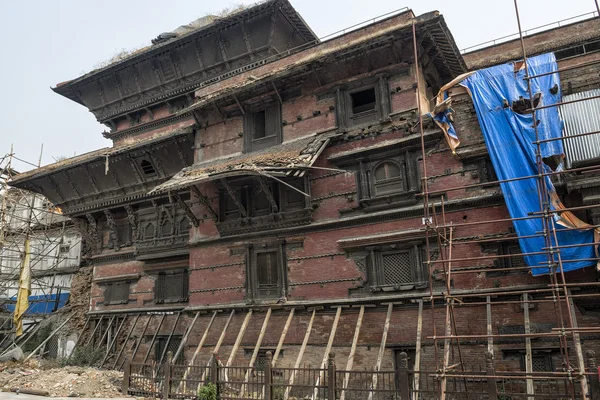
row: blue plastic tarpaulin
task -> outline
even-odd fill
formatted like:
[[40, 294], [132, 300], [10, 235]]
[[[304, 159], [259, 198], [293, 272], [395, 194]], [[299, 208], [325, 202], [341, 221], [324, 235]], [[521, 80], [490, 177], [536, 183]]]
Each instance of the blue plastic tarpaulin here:
[[[33, 295], [29, 296], [29, 306], [25, 314], [51, 314], [55, 309], [59, 309], [65, 306], [69, 298], [69, 292], [63, 292], [59, 295], [55, 294], [45, 295]], [[11, 313], [14, 312], [15, 304], [6, 304], [6, 310]], [[16, 300], [15, 296], [12, 300]]]
[[[536, 137], [532, 112], [525, 111], [531, 106], [523, 62], [500, 65], [474, 72], [459, 83], [469, 89], [489, 154], [499, 181], [538, 175], [536, 159]], [[540, 233], [544, 231], [542, 218], [528, 218], [541, 210], [537, 177], [500, 183], [508, 210], [513, 219], [524, 218], [513, 223], [523, 253], [541, 253], [525, 256], [526, 263], [532, 268], [532, 275], [548, 274], [548, 256], [544, 250], [547, 246], [544, 238]], [[553, 246], [582, 245], [559, 249], [564, 272], [595, 265], [596, 251], [594, 245], [594, 233], [592, 229], [572, 230], [556, 230], [557, 242], [552, 238]], [[559, 73], [531, 78], [532, 93], [539, 96], [537, 107], [559, 103], [561, 98]], [[536, 110], [539, 140], [560, 138], [562, 134], [562, 123], [557, 106]], [[527, 59], [529, 75], [534, 76], [558, 70], [554, 54], [545, 54]], [[563, 156], [562, 140], [554, 140], [541, 144], [541, 157]], [[560, 206], [550, 178], [545, 176], [548, 195], [547, 201], [553, 210]], [[435, 116], [438, 122], [447, 123], [447, 110]], [[513, 109], [514, 101], [526, 105], [521, 113]], [[565, 219], [554, 213], [554, 224], [563, 224]], [[549, 166], [542, 164], [546, 173], [551, 171]]]

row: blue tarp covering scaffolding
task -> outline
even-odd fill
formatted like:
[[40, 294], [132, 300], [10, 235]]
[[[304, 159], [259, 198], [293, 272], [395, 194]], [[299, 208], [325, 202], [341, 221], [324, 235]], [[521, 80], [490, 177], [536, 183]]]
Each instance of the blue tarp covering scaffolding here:
[[[29, 306], [25, 314], [49, 314], [65, 306], [69, 298], [69, 292], [64, 292], [59, 294], [43, 295], [35, 295], [29, 296]], [[15, 309], [15, 304], [8, 304], [5, 306], [7, 311], [13, 313]], [[12, 300], [16, 300], [16, 296]]]
[[[472, 98], [490, 157], [499, 180], [503, 180], [538, 175], [536, 153], [537, 149], [533, 117], [531, 112], [516, 113], [515, 102], [527, 105], [523, 109], [530, 108], [528, 87], [524, 69], [521, 62], [501, 65], [477, 71], [464, 78], [460, 84], [468, 89]], [[556, 235], [560, 246], [580, 244], [584, 245], [560, 249], [564, 272], [595, 265], [596, 249], [591, 244], [595, 242], [593, 229], [561, 230], [564, 221], [557, 213], [553, 215], [557, 230]], [[548, 257], [544, 250], [547, 246], [543, 237], [543, 222], [541, 218], [528, 218], [512, 221], [523, 253], [543, 253], [525, 256], [525, 260], [532, 269], [532, 275], [549, 274], [548, 264]], [[508, 210], [512, 218], [530, 217], [541, 210], [538, 192], [538, 177], [500, 183]], [[559, 73], [532, 78], [531, 85], [534, 99], [539, 92], [537, 107], [559, 103], [561, 98]], [[557, 106], [536, 110], [539, 140], [560, 138], [562, 134], [562, 123]], [[545, 54], [527, 59], [530, 77], [558, 70], [554, 54]], [[447, 117], [448, 111], [443, 111], [434, 117], [441, 127], [444, 123], [449, 143], [453, 149], [458, 145], [458, 139]], [[561, 139], [540, 144], [542, 157], [563, 156], [563, 145]], [[546, 183], [551, 210], [556, 208], [555, 190], [550, 178], [545, 176]], [[544, 171], [551, 172], [550, 167], [543, 163]], [[554, 247], [557, 242], [552, 238]]]

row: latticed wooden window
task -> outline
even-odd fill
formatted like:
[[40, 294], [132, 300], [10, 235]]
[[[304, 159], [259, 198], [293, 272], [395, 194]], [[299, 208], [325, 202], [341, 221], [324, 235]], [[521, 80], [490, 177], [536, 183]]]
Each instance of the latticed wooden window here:
[[410, 254], [409, 251], [404, 251], [387, 254], [382, 254], [382, 258], [383, 280], [383, 284], [389, 285], [400, 284], [404, 284], [414, 282], [413, 271]]
[[423, 263], [422, 246], [415, 244], [411, 247], [400, 249], [396, 249], [391, 246], [378, 247], [371, 249], [369, 257], [370, 273], [369, 277], [370, 285], [373, 290], [381, 290], [385, 291], [394, 290], [409, 290], [421, 285], [426, 281], [426, 270]]
[[104, 293], [104, 305], [127, 304], [129, 300], [129, 296], [130, 282], [126, 281], [121, 282], [113, 282], [107, 283]]
[[155, 289], [154, 294], [156, 303], [165, 303], [184, 302], [188, 300], [189, 281], [188, 276], [188, 270], [181, 270], [183, 271], [167, 272], [160, 272], [155, 283]]

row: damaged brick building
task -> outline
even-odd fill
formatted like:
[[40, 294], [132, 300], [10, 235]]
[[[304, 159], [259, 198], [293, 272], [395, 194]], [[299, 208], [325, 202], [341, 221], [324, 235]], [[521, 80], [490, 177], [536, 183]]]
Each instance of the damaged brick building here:
[[[514, 40], [461, 54], [440, 12], [416, 16], [409, 9], [327, 40], [319, 40], [287, 0], [270, 0], [222, 18], [204, 20], [156, 38], [151, 46], [123, 60], [56, 86], [53, 91], [85, 106], [111, 130], [103, 133], [114, 145], [21, 174], [11, 185], [43, 194], [75, 221], [86, 242], [86, 254], [94, 268], [88, 330], [111, 353], [105, 366], [120, 368], [128, 354], [138, 361], [163, 361], [170, 349], [180, 364], [206, 364], [216, 350], [226, 364], [266, 363], [267, 351], [275, 352], [273, 364], [325, 366], [329, 352], [334, 352], [338, 366], [354, 369], [394, 370], [405, 353], [411, 369], [439, 370], [451, 333], [464, 336], [454, 362], [470, 368], [485, 368], [486, 352], [493, 352], [495, 371], [535, 370], [556, 371], [565, 369], [565, 356], [560, 347], [555, 304], [548, 300], [549, 277], [529, 275], [494, 171], [471, 98], [463, 88], [451, 88], [454, 126], [462, 141], [453, 155], [440, 128], [427, 114], [434, 111], [436, 94], [443, 86], [465, 72], [522, 59], [521, 43]], [[560, 73], [564, 96], [596, 96], [600, 86], [600, 21], [595, 17], [525, 37], [527, 56], [554, 51], [560, 68], [583, 65]], [[564, 203], [591, 225], [600, 225], [600, 188], [600, 176], [587, 170], [565, 174], [555, 184]], [[568, 314], [576, 319], [573, 326], [599, 326], [594, 296], [597, 272], [591, 267], [567, 273], [570, 292], [577, 293]], [[566, 152], [569, 168], [592, 167], [600, 155], [579, 152], [587, 147], [594, 151], [595, 136], [587, 136]], [[600, 349], [600, 337], [593, 331], [568, 338], [577, 349], [566, 357], [577, 371], [584, 351]], [[453, 226], [450, 243], [439, 241], [433, 226]], [[453, 274], [447, 283], [444, 262], [450, 255]], [[455, 300], [449, 332], [446, 303]]]

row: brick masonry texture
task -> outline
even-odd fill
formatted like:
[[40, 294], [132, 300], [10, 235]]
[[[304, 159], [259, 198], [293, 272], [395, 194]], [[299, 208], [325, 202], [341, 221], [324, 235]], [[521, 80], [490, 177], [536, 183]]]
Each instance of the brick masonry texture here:
[[[237, 309], [219, 354], [222, 359], [228, 358], [248, 307], [256, 307], [235, 358], [237, 364], [248, 363], [265, 317], [264, 309], [248, 302], [248, 286], [245, 245], [283, 241], [287, 273], [288, 297], [265, 303], [275, 307], [261, 348], [272, 350], [276, 346], [289, 312], [284, 302], [323, 302], [326, 308], [317, 312], [303, 364], [317, 366], [322, 360], [335, 312], [328, 302], [369, 299], [359, 338], [354, 367], [372, 369], [376, 361], [387, 309], [369, 289], [365, 271], [337, 241], [379, 234], [404, 232], [422, 228], [422, 196], [414, 204], [371, 213], [360, 208], [356, 172], [350, 169], [343, 170], [329, 159], [347, 151], [376, 146], [417, 135], [415, 63], [409, 45], [400, 50], [406, 71], [392, 73], [387, 80], [390, 93], [390, 119], [346, 132], [340, 139], [333, 140], [308, 173], [312, 200], [312, 221], [310, 226], [252, 233], [243, 237], [223, 238], [200, 201], [192, 195], [191, 209], [201, 220], [199, 226], [191, 229], [185, 265], [189, 268], [189, 302], [166, 305], [153, 305], [155, 278], [149, 265], [141, 261], [118, 260], [96, 263], [94, 279], [131, 274], [140, 274], [130, 285], [130, 299], [127, 305], [106, 306], [102, 303], [104, 286], [93, 284], [91, 310], [97, 312], [154, 308], [198, 309], [213, 307], [200, 317], [185, 347], [184, 358], [189, 361], [210, 319], [213, 309], [221, 307], [196, 364], [208, 362], [233, 305]], [[495, 253], [473, 240], [509, 235], [511, 229], [499, 186], [498, 185], [444, 192], [444, 204], [451, 204], [445, 214], [445, 223], [454, 225], [453, 259], [488, 257], [479, 259], [453, 262], [452, 291], [481, 292], [474, 306], [466, 302], [455, 307], [456, 332], [461, 335], [486, 335], [485, 292], [527, 286], [534, 290], [548, 284], [548, 277], [533, 277], [528, 273], [492, 274]], [[309, 135], [337, 129], [335, 97], [322, 94], [315, 75], [307, 74], [302, 80], [299, 95], [282, 104], [283, 142], [290, 141]], [[481, 183], [481, 176], [477, 174], [477, 160], [486, 155], [485, 150], [473, 157], [452, 154], [438, 129], [425, 119], [425, 132], [436, 137], [419, 160], [419, 177], [423, 177], [426, 164], [429, 192]], [[195, 132], [195, 161], [206, 161], [243, 152], [243, 116], [233, 116], [223, 121], [214, 109], [202, 110], [203, 126]], [[397, 292], [382, 369], [391, 371], [395, 366], [395, 351], [414, 350], [417, 327], [417, 300], [429, 297], [429, 288]], [[481, 146], [483, 139], [472, 102], [464, 90], [455, 87], [451, 92], [455, 114], [454, 125], [465, 150]], [[442, 352], [443, 340], [433, 338], [444, 334], [445, 310], [441, 301], [432, 312], [427, 301], [423, 311], [423, 343], [422, 368], [435, 370], [435, 351]], [[572, 43], [571, 33], [584, 31], [591, 38], [598, 32], [597, 19], [529, 37], [525, 43], [537, 52]], [[279, 366], [293, 366], [308, 325], [311, 311], [299, 305], [284, 344]], [[338, 366], [345, 366], [358, 315], [358, 305], [343, 308], [333, 350]], [[518, 58], [520, 50], [516, 41], [465, 54], [468, 67], [478, 68]], [[562, 74], [563, 92], [583, 91], [599, 86], [600, 75], [598, 65]], [[525, 349], [523, 339], [494, 340], [495, 366], [498, 371], [520, 370], [519, 360], [509, 352]], [[347, 68], [323, 67], [318, 73], [326, 82], [337, 82], [357, 76], [374, 75], [364, 60], [342, 60]], [[516, 304], [495, 304], [492, 308], [492, 331], [496, 334], [507, 327], [523, 325], [523, 310]], [[557, 311], [545, 292], [539, 292], [532, 299], [539, 301], [531, 311], [531, 322], [547, 329], [557, 326]], [[464, 362], [472, 369], [484, 368], [487, 341], [483, 339], [461, 340]], [[142, 339], [136, 360], [145, 355], [160, 318], [154, 315], [145, 336], [140, 337], [148, 315], [144, 315], [134, 331], [133, 340]], [[572, 283], [596, 281], [596, 272], [590, 269], [566, 273], [566, 280]], [[212, 181], [197, 186], [216, 211], [219, 207], [217, 188]], [[435, 263], [430, 267], [433, 286], [445, 289], [442, 263]], [[599, 59], [599, 52], [561, 61], [560, 67]], [[533, 339], [533, 348], [556, 350], [559, 342], [549, 339]], [[207, 95], [243, 78], [235, 77], [203, 89], [198, 95]], [[600, 350], [600, 342], [594, 334], [582, 337], [584, 350]], [[581, 325], [597, 325], [597, 319], [575, 307]], [[175, 336], [182, 336], [193, 315], [190, 310], [176, 327]], [[176, 317], [168, 315], [158, 335], [169, 336]], [[429, 200], [436, 202], [435, 218], [441, 223], [440, 198], [438, 193]], [[498, 300], [518, 300], [518, 296], [508, 296]], [[490, 220], [499, 222], [477, 225], [471, 224]], [[431, 236], [432, 245], [437, 246], [437, 237]], [[464, 273], [470, 267], [481, 272]], [[577, 204], [578, 196], [571, 196], [571, 202]], [[189, 123], [181, 120], [177, 126]]]

